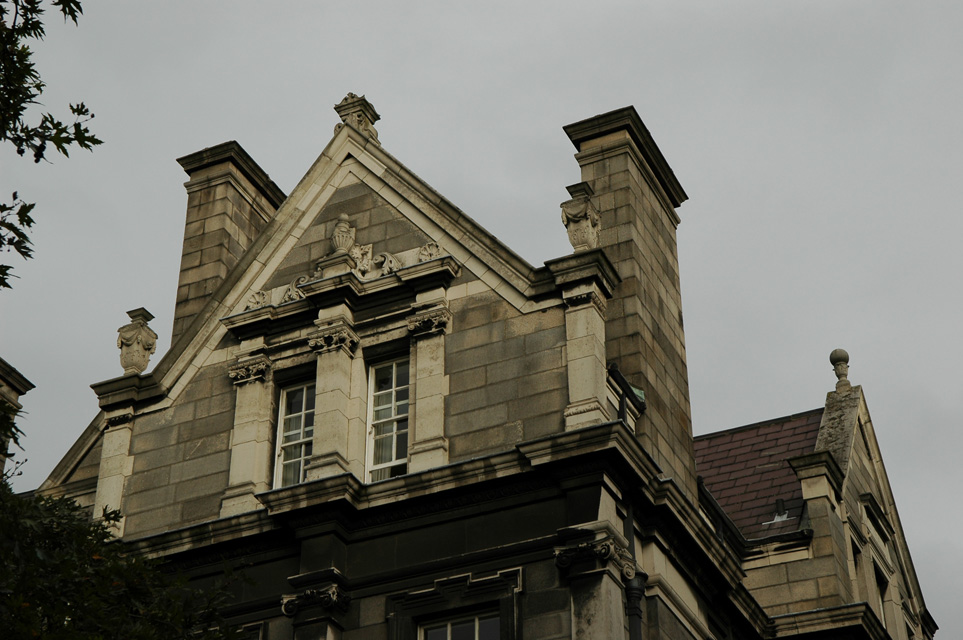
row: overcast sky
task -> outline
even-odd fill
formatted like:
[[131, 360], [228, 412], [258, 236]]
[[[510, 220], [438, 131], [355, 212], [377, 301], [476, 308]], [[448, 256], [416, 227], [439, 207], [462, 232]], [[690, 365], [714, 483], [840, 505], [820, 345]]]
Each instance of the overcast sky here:
[[98, 411], [88, 384], [121, 375], [115, 334], [130, 308], [147, 307], [160, 338], [154, 364], [169, 344], [186, 204], [183, 173], [174, 158], [227, 140], [236, 139], [287, 193], [326, 145], [338, 120], [332, 106], [349, 91], [366, 95], [383, 117], [377, 126], [383, 147], [534, 265], [570, 252], [557, 207], [580, 174], [562, 125], [630, 104], [636, 107], [690, 198], [680, 209], [679, 245], [694, 432], [705, 433], [820, 407], [835, 381], [827, 356], [837, 346], [850, 351], [852, 382], [863, 386], [926, 600], [946, 639], [963, 635], [961, 509], [963, 406], [959, 389], [963, 217], [960, 213], [958, 177], [963, 170], [963, 4], [956, 2], [555, 2], [538, 3], [341, 3], [333, 10], [311, 3], [86, 2], [79, 28], [53, 18], [35, 59], [48, 88], [42, 102], [66, 118], [66, 103], [84, 100], [96, 115], [91, 127], [105, 145], [36, 166], [0, 148], [0, 190], [37, 202], [33, 261], [5, 254], [19, 276], [12, 291], [0, 292], [0, 354], [38, 386], [24, 398], [27, 464], [14, 486], [24, 491], [40, 484]]

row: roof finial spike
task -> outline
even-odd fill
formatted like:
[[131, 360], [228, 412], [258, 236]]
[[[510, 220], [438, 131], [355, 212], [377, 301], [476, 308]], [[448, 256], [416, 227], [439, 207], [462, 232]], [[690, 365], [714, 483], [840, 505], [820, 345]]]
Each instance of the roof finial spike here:
[[830, 355], [830, 362], [833, 366], [836, 377], [837, 377], [836, 390], [841, 391], [851, 388], [851, 384], [848, 379], [849, 359], [849, 354], [843, 349], [834, 349]]

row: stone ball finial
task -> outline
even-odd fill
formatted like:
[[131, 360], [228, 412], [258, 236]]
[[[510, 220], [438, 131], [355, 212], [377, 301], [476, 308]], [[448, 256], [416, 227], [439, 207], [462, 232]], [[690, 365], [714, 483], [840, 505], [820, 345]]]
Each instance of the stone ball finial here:
[[837, 348], [832, 351], [830, 355], [830, 362], [833, 366], [837, 381], [836, 387], [837, 391], [849, 388], [851, 384], [848, 379], [849, 355], [847, 351]]

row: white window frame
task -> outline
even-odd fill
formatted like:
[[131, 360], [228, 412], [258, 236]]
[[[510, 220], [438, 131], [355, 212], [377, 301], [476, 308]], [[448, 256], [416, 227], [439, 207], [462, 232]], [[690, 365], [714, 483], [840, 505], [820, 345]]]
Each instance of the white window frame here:
[[429, 632], [445, 630], [445, 634], [444, 638], [438, 640], [452, 640], [452, 634], [451, 630], [453, 625], [461, 625], [465, 623], [472, 622], [474, 627], [473, 636], [473, 640], [480, 640], [480, 626], [482, 622], [495, 619], [498, 629], [500, 638], [501, 624], [500, 613], [496, 611], [481, 614], [459, 617], [422, 626], [419, 631], [419, 640], [429, 640]]
[[[281, 390], [276, 431], [275, 465], [274, 488], [280, 488], [292, 486], [305, 482], [305, 468], [313, 453], [313, 440], [316, 412], [316, 386], [314, 381], [287, 386]], [[300, 410], [288, 412], [288, 395], [301, 390], [303, 394]], [[297, 465], [297, 480], [284, 483], [284, 474], [285, 466]], [[283, 459], [284, 449], [295, 446], [299, 447], [298, 455], [287, 460]], [[294, 418], [300, 418], [298, 432], [293, 429], [286, 433], [286, 425], [295, 422]], [[286, 436], [294, 436], [296, 433], [299, 437], [285, 441]]]
[[[408, 470], [408, 451], [410, 447], [411, 365], [410, 356], [394, 360], [369, 365], [368, 398], [368, 413], [366, 443], [366, 467], [365, 476], [370, 483], [406, 474]], [[392, 458], [385, 462], [375, 463], [375, 450], [376, 440], [391, 439]], [[380, 391], [376, 390], [376, 372], [390, 366], [392, 369], [391, 388]], [[408, 384], [398, 385], [398, 370], [406, 369]], [[404, 456], [399, 455], [398, 435], [404, 433]], [[395, 428], [386, 434], [376, 434], [378, 428], [393, 424]], [[390, 415], [375, 417], [376, 402], [382, 403], [376, 408], [380, 411], [389, 410]], [[397, 467], [403, 467], [400, 474], [392, 475], [392, 470]], [[389, 475], [375, 479], [375, 475], [381, 476], [386, 469]], [[401, 421], [406, 425], [402, 431], [397, 426]], [[399, 396], [403, 396], [404, 400], [399, 400]]]

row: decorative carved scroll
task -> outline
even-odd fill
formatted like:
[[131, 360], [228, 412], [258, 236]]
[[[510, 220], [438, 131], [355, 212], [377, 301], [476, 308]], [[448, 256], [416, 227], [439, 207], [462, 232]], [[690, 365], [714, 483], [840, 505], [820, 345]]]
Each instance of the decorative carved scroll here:
[[286, 289], [281, 299], [281, 304], [306, 298], [305, 295], [297, 286], [310, 280], [308, 276], [301, 276], [294, 279]]
[[374, 259], [374, 264], [381, 265], [381, 276], [388, 275], [404, 267], [403, 261], [389, 253], [381, 253]]

